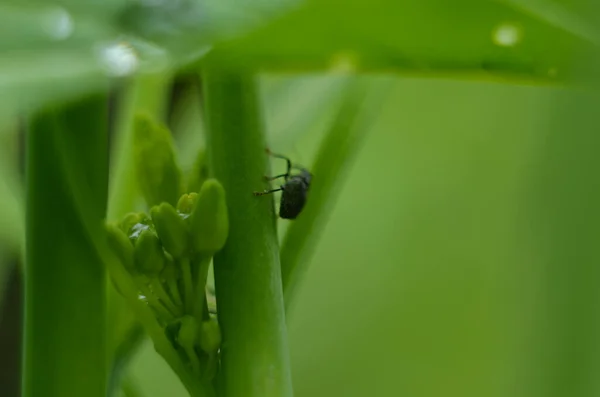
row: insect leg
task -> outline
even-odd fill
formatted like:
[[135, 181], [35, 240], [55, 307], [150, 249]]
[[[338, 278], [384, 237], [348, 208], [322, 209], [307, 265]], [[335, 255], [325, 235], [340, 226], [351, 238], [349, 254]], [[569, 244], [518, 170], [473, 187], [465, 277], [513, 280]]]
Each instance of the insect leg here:
[[291, 160], [287, 157], [279, 154], [276, 154], [270, 151], [267, 147], [266, 152], [273, 157], [282, 159], [286, 160], [287, 164], [287, 169], [286, 174], [283, 174], [286, 176], [286, 180], [289, 176], [292, 168], [292, 164]]
[[260, 196], [273, 193], [279, 191], [284, 190], [281, 188], [277, 188], [279, 189], [267, 190], [260, 192], [254, 192], [252, 193], [256, 196]]
[[274, 177], [264, 176], [264, 178], [266, 181], [270, 181], [283, 177], [289, 177], [289, 174], [280, 174], [282, 175], [272, 176]]

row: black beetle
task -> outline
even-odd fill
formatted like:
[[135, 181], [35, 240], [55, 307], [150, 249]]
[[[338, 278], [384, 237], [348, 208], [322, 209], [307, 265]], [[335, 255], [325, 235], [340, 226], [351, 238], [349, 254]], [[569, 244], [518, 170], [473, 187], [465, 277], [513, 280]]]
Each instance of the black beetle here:
[[[286, 160], [287, 164], [287, 169], [286, 173], [272, 177], [264, 177], [268, 182], [282, 177], [285, 179], [285, 183], [277, 189], [267, 190], [260, 192], [254, 192], [255, 197], [268, 194], [279, 191], [283, 192], [281, 197], [279, 214], [281, 218], [288, 219], [295, 219], [302, 210], [305, 204], [311, 181], [312, 175], [309, 171], [301, 167], [293, 166], [290, 159], [282, 155], [272, 153], [269, 149], [265, 149], [267, 153], [274, 157]], [[291, 175], [291, 169], [297, 169], [301, 172], [296, 175]]]

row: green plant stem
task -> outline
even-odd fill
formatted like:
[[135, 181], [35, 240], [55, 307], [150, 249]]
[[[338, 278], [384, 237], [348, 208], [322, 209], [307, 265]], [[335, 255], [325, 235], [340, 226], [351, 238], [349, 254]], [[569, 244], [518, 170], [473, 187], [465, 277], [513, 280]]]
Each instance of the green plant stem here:
[[290, 224], [282, 242], [281, 255], [283, 289], [284, 293], [286, 310], [288, 314], [294, 297], [308, 267], [311, 257], [337, 198], [346, 175], [361, 145], [370, 125], [384, 98], [389, 86], [387, 79], [374, 80], [368, 77], [350, 77], [349, 84], [340, 108], [329, 130], [321, 143], [316, 159], [311, 170], [313, 177], [306, 206], [300, 216]]
[[[23, 395], [27, 397], [55, 396], [59, 397], [94, 396], [105, 397], [107, 381], [105, 330], [106, 326], [105, 304], [106, 279], [104, 270], [90, 234], [99, 232], [106, 209], [107, 183], [107, 116], [106, 97], [102, 95], [86, 98], [61, 108], [41, 111], [31, 122], [27, 145], [27, 190], [25, 296], [25, 333], [23, 379]], [[86, 176], [88, 200], [81, 202], [81, 195], [73, 190], [73, 175]]]
[[193, 306], [193, 316], [200, 322], [204, 321], [204, 316], [207, 305], [206, 300], [206, 283], [208, 275], [208, 272], [211, 260], [211, 256], [203, 256], [197, 260], [194, 265], [198, 267], [198, 271], [196, 283], [195, 288], [195, 296]]
[[129, 304], [131, 309], [136, 315], [136, 319], [143, 325], [145, 330], [153, 341], [155, 349], [165, 360], [170, 366], [186, 388], [192, 397], [212, 397], [216, 395], [212, 385], [195, 376], [184, 364], [179, 355], [167, 338], [164, 331], [158, 323], [149, 306], [139, 299], [137, 293], [137, 287], [129, 275], [120, 264], [117, 259], [111, 256], [105, 242], [99, 251], [103, 253], [103, 259], [108, 268], [116, 288], [125, 298]]
[[140, 288], [150, 306], [156, 311], [158, 315], [166, 320], [171, 321], [174, 317], [174, 313], [171, 313], [158, 299], [153, 293], [148, 286], [140, 282]]
[[167, 285], [171, 296], [174, 302], [177, 307], [182, 307], [183, 304], [177, 283], [177, 280], [173, 278], [169, 278], [167, 281]]
[[281, 281], [281, 275], [273, 196], [254, 197], [252, 192], [268, 187], [262, 176], [269, 174], [268, 158], [265, 152], [266, 145], [259, 106], [255, 76], [234, 71], [221, 70], [207, 65], [202, 77], [205, 95], [208, 132], [207, 145], [213, 174], [222, 184], [226, 191], [230, 225], [229, 236], [225, 246], [214, 258], [215, 281], [223, 341], [221, 351], [220, 391], [224, 397], [287, 397], [293, 395]]
[[196, 352], [194, 348], [192, 347], [193, 348], [184, 347], [184, 351], [185, 350], [191, 365], [194, 375], [198, 377], [199, 378], [201, 377], [200, 362]]
[[184, 287], [184, 307], [186, 313], [190, 313], [193, 303], [193, 292], [192, 273], [190, 265], [190, 258], [182, 258], [178, 260], [179, 266], [181, 270]]
[[161, 282], [158, 278], [151, 278], [151, 286], [153, 291], [164, 304], [167, 308], [174, 316], [178, 317], [183, 314], [181, 310], [175, 305], [167, 293], [163, 286]]

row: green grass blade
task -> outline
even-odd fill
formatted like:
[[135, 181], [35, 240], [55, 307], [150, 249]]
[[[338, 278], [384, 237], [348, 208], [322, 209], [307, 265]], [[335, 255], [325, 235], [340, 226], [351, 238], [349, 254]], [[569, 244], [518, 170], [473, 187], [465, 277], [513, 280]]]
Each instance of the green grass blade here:
[[212, 172], [225, 188], [229, 213], [230, 231], [226, 246], [214, 257], [214, 267], [220, 324], [223, 332], [221, 378], [222, 395], [228, 397], [288, 397], [293, 395], [288, 350], [275, 217], [272, 196], [254, 197], [252, 192], [266, 187], [263, 177], [269, 170], [255, 76], [210, 69], [203, 74], [208, 132], [207, 140]]
[[[568, 395], [597, 396], [600, 385], [597, 375], [600, 368], [600, 312], [598, 302], [598, 283], [600, 276], [598, 241], [598, 226], [600, 222], [600, 186], [597, 182], [600, 167], [598, 126], [600, 122], [597, 106], [600, 100], [599, 68], [600, 50], [574, 57], [577, 73], [573, 77], [574, 81], [585, 84], [587, 89], [582, 92], [555, 94], [553, 118], [531, 164], [531, 172], [527, 187], [528, 199], [522, 217], [525, 231], [532, 231], [530, 239], [534, 263], [539, 272], [534, 289], [536, 293], [535, 319], [530, 357], [532, 361], [525, 364], [528, 368], [538, 368], [532, 381], [538, 396], [558, 396]], [[595, 3], [595, 26], [600, 22], [600, 8]]]
[[321, 232], [327, 222], [329, 213], [337, 198], [353, 159], [361, 145], [362, 139], [366, 134], [371, 123], [375, 118], [387, 92], [386, 79], [374, 80], [360, 76], [351, 82], [338, 113], [322, 142], [312, 169], [313, 177], [308, 200], [302, 214], [289, 226], [282, 243], [281, 254], [282, 277], [286, 308], [290, 307], [299, 284], [308, 266], [310, 258], [319, 240]]
[[[25, 299], [25, 338], [23, 384], [24, 396], [50, 396], [63, 397], [76, 396], [105, 397], [106, 380], [105, 321], [105, 293], [106, 279], [104, 269], [91, 239], [89, 227], [100, 228], [106, 209], [107, 179], [106, 132], [106, 97], [100, 96], [83, 100], [60, 109], [41, 112], [32, 121], [27, 144], [27, 189]], [[76, 202], [80, 197], [72, 193], [70, 169], [77, 169], [80, 174], [86, 176], [86, 189], [90, 194], [86, 203]], [[79, 153], [68, 153], [75, 149]]]

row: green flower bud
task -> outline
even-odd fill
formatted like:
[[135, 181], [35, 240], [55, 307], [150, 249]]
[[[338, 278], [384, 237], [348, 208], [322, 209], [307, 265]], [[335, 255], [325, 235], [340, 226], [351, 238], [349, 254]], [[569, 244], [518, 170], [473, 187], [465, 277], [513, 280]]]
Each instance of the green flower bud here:
[[192, 349], [196, 343], [198, 339], [198, 335], [199, 329], [198, 324], [195, 318], [189, 315], [184, 315], [180, 320], [181, 326], [179, 330], [177, 341], [179, 345], [185, 348]]
[[204, 150], [200, 150], [197, 155], [196, 160], [192, 169], [188, 177], [187, 190], [193, 192], [198, 192], [201, 188], [203, 184], [208, 178], [208, 168], [206, 160], [206, 156]]
[[211, 319], [206, 321], [202, 322], [199, 339], [199, 344], [202, 350], [209, 354], [217, 352], [220, 347], [221, 343], [221, 335], [220, 328], [217, 321], [215, 319]]
[[120, 229], [128, 236], [131, 234], [131, 230], [135, 224], [147, 224], [149, 219], [147, 215], [143, 213], [128, 213], [119, 224]]
[[164, 268], [166, 259], [164, 255], [160, 241], [155, 232], [149, 229], [147, 229], [142, 231], [137, 239], [134, 250], [135, 263], [137, 270], [141, 273], [151, 277], [157, 276], [162, 270]]
[[221, 184], [216, 179], [209, 179], [203, 185], [198, 195], [195, 207], [190, 218], [192, 246], [197, 252], [213, 253], [220, 250], [224, 245], [228, 235], [228, 219], [227, 208], [225, 198], [225, 192]]
[[185, 254], [188, 248], [188, 227], [184, 220], [171, 205], [165, 202], [151, 209], [151, 216], [156, 230], [164, 248], [175, 258], [180, 258]]
[[166, 126], [158, 123], [147, 113], [139, 113], [135, 115], [134, 128], [134, 144], [135, 150], [134, 157], [136, 168], [136, 176], [142, 193], [148, 206], [159, 205], [162, 201], [175, 205], [183, 190], [181, 172], [176, 162], [171, 133]]
[[177, 206], [177, 210], [181, 213], [185, 215], [189, 215], [194, 210], [195, 204], [197, 200], [198, 194], [194, 192], [182, 195], [178, 202]]
[[134, 250], [133, 245], [125, 233], [116, 225], [111, 223], [106, 225], [107, 234], [109, 247], [125, 268], [130, 273], [135, 273]]

